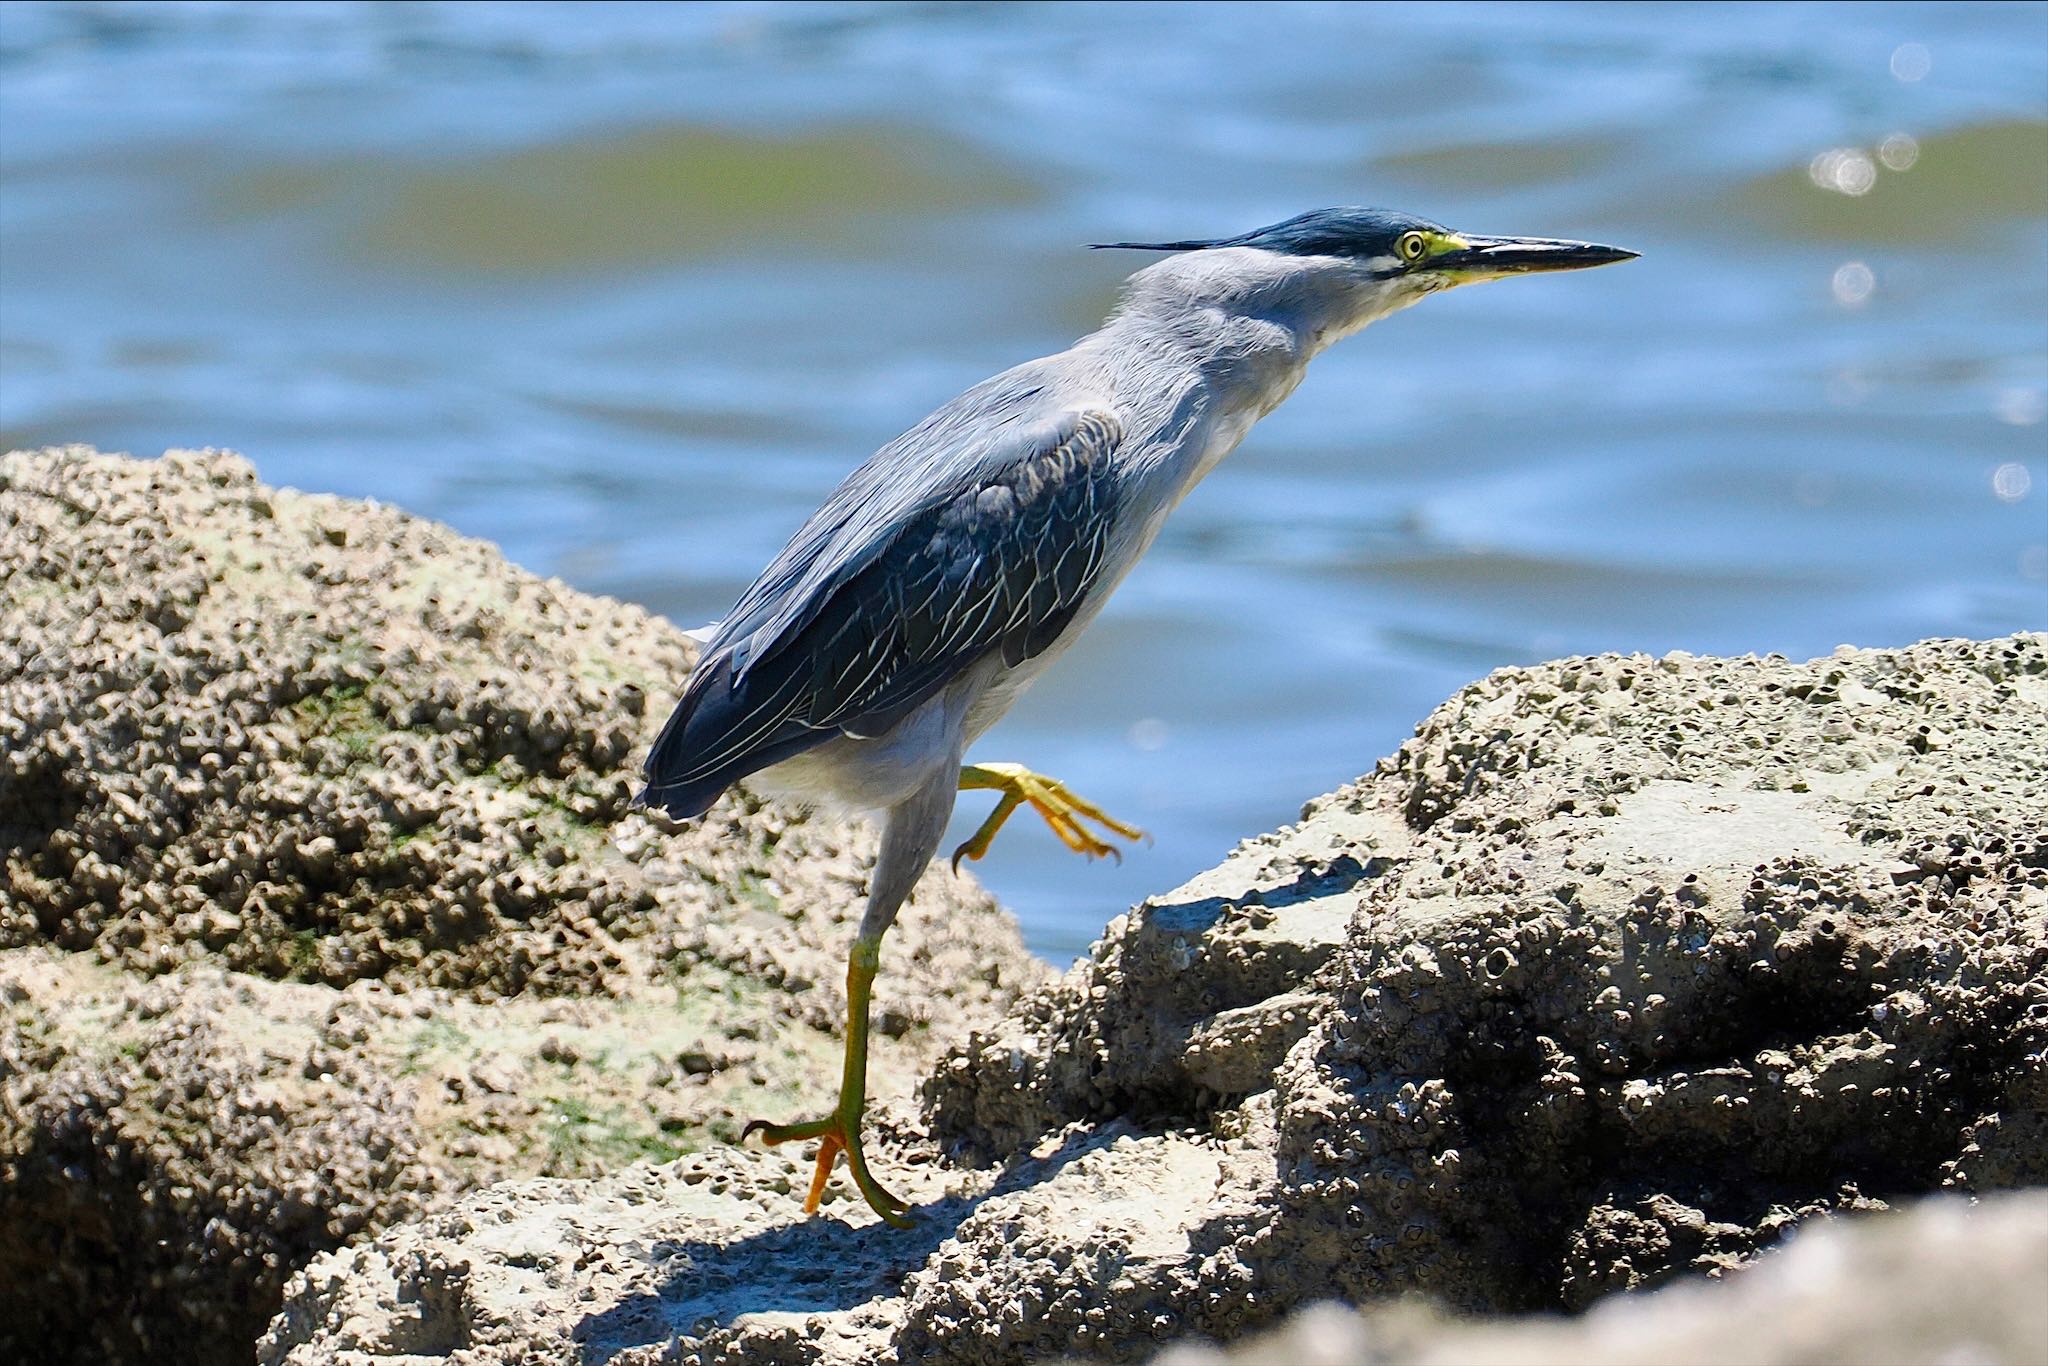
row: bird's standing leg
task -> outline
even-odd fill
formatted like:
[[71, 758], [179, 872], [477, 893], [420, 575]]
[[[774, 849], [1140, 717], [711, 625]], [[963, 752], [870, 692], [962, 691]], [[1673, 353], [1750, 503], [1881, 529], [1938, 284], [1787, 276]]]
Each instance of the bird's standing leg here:
[[911, 1227], [907, 1204], [880, 1186], [868, 1169], [861, 1140], [872, 984], [878, 970], [881, 941], [900, 907], [937, 849], [958, 791], [951, 776], [959, 751], [950, 753], [943, 776], [886, 813], [880, 851], [870, 883], [867, 909], [849, 957], [847, 980], [847, 1019], [841, 1092], [834, 1111], [822, 1119], [779, 1125], [755, 1119], [746, 1126], [741, 1138], [758, 1131], [766, 1144], [815, 1139], [819, 1141], [812, 1183], [805, 1204], [806, 1213], [817, 1212], [838, 1153], [845, 1152], [857, 1190], [880, 1217], [896, 1227]]
[[909, 1207], [877, 1183], [867, 1168], [859, 1132], [864, 1104], [871, 986], [879, 964], [880, 936], [857, 938], [850, 954], [847, 977], [847, 1021], [840, 1101], [832, 1114], [822, 1119], [778, 1126], [754, 1119], [745, 1128], [742, 1137], [759, 1131], [768, 1145], [797, 1140], [819, 1139], [812, 1183], [804, 1206], [806, 1214], [817, 1212], [837, 1155], [844, 1151], [857, 1188], [877, 1214], [898, 1228], [911, 1226], [902, 1213]]
[[1020, 805], [1030, 804], [1068, 848], [1092, 858], [1107, 854], [1121, 858], [1119, 851], [1083, 826], [1083, 819], [1093, 821], [1111, 833], [1132, 840], [1146, 838], [1142, 830], [1119, 821], [1067, 789], [1063, 783], [1014, 763], [993, 763], [961, 767], [958, 785], [960, 790], [991, 789], [1003, 794], [997, 805], [973, 836], [955, 850], [951, 861], [956, 872], [962, 859], [978, 860], [986, 854], [999, 830]]

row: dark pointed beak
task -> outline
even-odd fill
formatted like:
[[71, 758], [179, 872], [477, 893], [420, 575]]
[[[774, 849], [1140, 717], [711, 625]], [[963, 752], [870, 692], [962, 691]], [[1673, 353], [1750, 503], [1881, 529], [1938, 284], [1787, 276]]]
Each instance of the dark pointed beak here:
[[1577, 241], [1531, 238], [1480, 237], [1460, 234], [1467, 246], [1429, 259], [1422, 267], [1478, 278], [1507, 274], [1583, 269], [1635, 259], [1640, 253], [1621, 248]]

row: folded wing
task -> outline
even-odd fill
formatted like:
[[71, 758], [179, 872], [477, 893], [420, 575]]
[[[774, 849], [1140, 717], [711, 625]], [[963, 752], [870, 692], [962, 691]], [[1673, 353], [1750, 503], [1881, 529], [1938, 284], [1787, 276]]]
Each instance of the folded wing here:
[[649, 757], [641, 801], [684, 819], [702, 813], [732, 782], [839, 735], [869, 737], [884, 733], [973, 663], [996, 650], [1013, 666], [1045, 650], [1072, 621], [1102, 570], [1115, 509], [1108, 469], [1123, 430], [1113, 414], [1097, 409], [1055, 411], [1020, 402], [991, 424], [969, 394], [884, 449], [843, 484], [740, 601], [713, 638]]

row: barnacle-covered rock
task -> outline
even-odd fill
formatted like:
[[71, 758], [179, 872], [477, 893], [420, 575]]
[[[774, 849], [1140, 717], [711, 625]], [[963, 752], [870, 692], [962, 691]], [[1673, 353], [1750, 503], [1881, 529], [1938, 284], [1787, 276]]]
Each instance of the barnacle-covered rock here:
[[[694, 662], [689, 639], [646, 612], [519, 571], [489, 546], [386, 506], [267, 487], [240, 456], [190, 451], [144, 462], [75, 448], [0, 457], [0, 1359], [244, 1361], [288, 1274], [315, 1252], [441, 1203], [468, 1186], [542, 1172], [582, 1176], [736, 1137], [744, 1120], [837, 1084], [844, 967], [873, 841], [861, 828], [733, 797], [681, 832], [626, 809], [637, 764]], [[889, 940], [873, 1066], [876, 1090], [899, 1093], [939, 1045], [1043, 975], [1008, 916], [967, 879], [928, 878]]]
[[[387, 506], [269, 487], [235, 454], [181, 451], [145, 462], [75, 449], [11, 453], [0, 470], [0, 887], [0, 945], [53, 944], [154, 973], [198, 959], [278, 979], [441, 986], [479, 995], [604, 992], [632, 975], [630, 943], [668, 964], [715, 966], [804, 988], [813, 1022], [830, 1029], [868, 838], [836, 822], [799, 819], [734, 793], [707, 820], [676, 834], [627, 809], [638, 763], [688, 673], [695, 649], [681, 632], [644, 611], [517, 570], [489, 545]], [[932, 879], [892, 947], [891, 975], [909, 990], [888, 1006], [926, 1024], [1003, 972], [1032, 973], [1008, 923], [967, 883]]]
[[[925, 1124], [955, 1160], [902, 1182], [922, 1221], [905, 1235], [852, 1211], [849, 1224], [800, 1224], [795, 1196], [765, 1190], [736, 1156], [591, 1186], [499, 1188], [461, 1204], [459, 1221], [402, 1230], [308, 1269], [264, 1343], [266, 1363], [360, 1361], [395, 1324], [448, 1345], [457, 1364], [557, 1357], [632, 1366], [672, 1361], [1021, 1363], [1068, 1354], [1130, 1362], [1188, 1334], [1228, 1340], [1307, 1302], [1424, 1293], [1467, 1313], [1577, 1310], [1617, 1291], [1742, 1265], [1805, 1222], [2040, 1180], [2048, 958], [2048, 636], [1840, 652], [1816, 661], [1601, 656], [1502, 671], [1454, 696], [1368, 777], [1308, 805], [1299, 825], [1246, 843], [1217, 869], [1114, 920], [1087, 960], [956, 1044], [925, 1082]], [[417, 1268], [460, 1264], [463, 1286], [421, 1306]], [[892, 1179], [911, 1153], [885, 1133], [872, 1151]], [[534, 1246], [493, 1231], [517, 1227], [548, 1248], [547, 1277], [528, 1275]], [[574, 1238], [545, 1236], [572, 1203]], [[2008, 1276], [2001, 1313], [2032, 1286]]]
[[[1467, 1310], [1575, 1309], [1608, 1292], [1740, 1262], [1813, 1213], [1879, 1207], [1903, 1194], [2025, 1184], [2042, 1169], [2042, 1032], [2048, 1021], [2048, 639], [2032, 634], [1987, 642], [1935, 641], [1901, 651], [1845, 650], [1823, 660], [1598, 657], [1502, 671], [1451, 699], [1369, 778], [1310, 804], [1300, 825], [1247, 844], [1220, 868], [1114, 922], [1090, 959], [953, 1052], [926, 1086], [934, 1133], [978, 1154], [1113, 1113], [1213, 1129], [1241, 1122], [1232, 1089], [1203, 1086], [1214, 1038], [1282, 1059], [1257, 1088], [1272, 1110], [1273, 1148], [1249, 1217], [1218, 1213], [1201, 1234], [1220, 1253], [1186, 1269], [1170, 1309], [1192, 1329], [1221, 1332], [1290, 1301], [1425, 1291]], [[1258, 1294], [1217, 1318], [1223, 1266], [1248, 1269]], [[1306, 975], [1261, 974], [1277, 931]]]
[[1727, 1277], [1688, 1280], [1652, 1294], [1618, 1297], [1575, 1319], [1555, 1315], [1472, 1319], [1410, 1302], [1360, 1313], [1326, 1302], [1294, 1314], [1283, 1328], [1229, 1348], [1188, 1344], [1153, 1357], [1152, 1366], [1678, 1366], [1704, 1362], [1984, 1362], [2016, 1365], [2048, 1359], [2048, 1298], [2034, 1292], [2048, 1275], [2048, 1192], [1998, 1194], [1975, 1204], [1951, 1197], [1931, 1197], [1886, 1218], [1831, 1221]]
[[13, 1017], [0, 1035], [0, 1280], [5, 1320], [0, 1336], [9, 1360], [187, 1361], [243, 1359], [289, 1274], [314, 1251], [413, 1215], [452, 1195], [461, 1185], [448, 1163], [429, 1160], [411, 1089], [361, 1051], [325, 1045], [324, 1012], [345, 1003], [325, 988], [280, 988], [292, 1000], [263, 1000], [255, 983], [238, 992], [224, 974], [177, 977], [90, 982], [59, 958], [28, 951], [0, 962], [0, 985]]

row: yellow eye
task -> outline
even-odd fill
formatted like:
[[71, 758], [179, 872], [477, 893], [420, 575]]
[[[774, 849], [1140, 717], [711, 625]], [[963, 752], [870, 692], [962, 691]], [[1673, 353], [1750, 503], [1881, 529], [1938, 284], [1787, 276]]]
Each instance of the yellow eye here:
[[1422, 258], [1428, 247], [1423, 235], [1418, 232], [1410, 232], [1402, 235], [1397, 241], [1396, 248], [1401, 259], [1405, 262], [1413, 263]]

